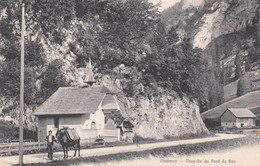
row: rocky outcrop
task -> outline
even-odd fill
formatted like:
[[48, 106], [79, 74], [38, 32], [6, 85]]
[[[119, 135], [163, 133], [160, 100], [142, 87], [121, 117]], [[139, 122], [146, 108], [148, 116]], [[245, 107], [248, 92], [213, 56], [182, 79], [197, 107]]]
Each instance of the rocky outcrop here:
[[[257, 47], [257, 42], [259, 46], [259, 11], [260, 2], [257, 0], [210, 0], [200, 1], [195, 6], [192, 0], [182, 0], [174, 6], [172, 8], [168, 9], [162, 13], [162, 17], [168, 30], [170, 25], [172, 27], [177, 27], [177, 31], [182, 32], [185, 30], [185, 34], [184, 36], [192, 39], [193, 47], [202, 48], [200, 49], [206, 50], [218, 40], [218, 38], [224, 38], [228, 40], [234, 44], [234, 41], [230, 41], [229, 38], [231, 34], [240, 32], [245, 33], [245, 31], [250, 31], [253, 33], [256, 50], [260, 50], [258, 45]], [[234, 37], [235, 43], [242, 39]], [[172, 15], [171, 17], [168, 15]], [[236, 36], [240, 36], [240, 34]]]
[[120, 104], [124, 107], [122, 112], [124, 117], [131, 120], [135, 127], [135, 134], [143, 138], [161, 139], [165, 138], [174, 137], [178, 138], [205, 134], [209, 134], [209, 133], [202, 120], [199, 113], [199, 108], [197, 103], [189, 100], [185, 98], [174, 97], [166, 94], [149, 98], [144, 96], [128, 97], [124, 96], [123, 93], [119, 93], [123, 90], [119, 79], [112, 80], [108, 75], [102, 77], [102, 84], [115, 93], [117, 93]]
[[183, 11], [184, 10], [188, 8], [195, 7], [196, 8], [200, 8], [205, 4], [205, 0], [182, 0], [183, 5], [182, 6]]
[[123, 103], [125, 103], [126, 110], [126, 114], [131, 120], [132, 118], [135, 125], [135, 131], [137, 135], [144, 138], [161, 139], [165, 138], [174, 137], [178, 138], [197, 135], [207, 134], [209, 133], [202, 120], [199, 113], [199, 109], [197, 104], [186, 99], [175, 98], [171, 96], [158, 96], [151, 99], [141, 97], [137, 99], [129, 98], [123, 98]]
[[194, 35], [194, 41], [193, 43], [194, 47], [205, 49], [209, 43], [220, 36], [240, 31], [248, 27], [252, 27], [254, 24], [254, 20], [256, 16], [259, 6], [259, 2], [255, 0], [240, 0], [236, 1], [216, 1], [213, 3], [208, 3], [208, 5], [201, 9], [206, 11], [200, 21], [200, 25], [199, 32]]

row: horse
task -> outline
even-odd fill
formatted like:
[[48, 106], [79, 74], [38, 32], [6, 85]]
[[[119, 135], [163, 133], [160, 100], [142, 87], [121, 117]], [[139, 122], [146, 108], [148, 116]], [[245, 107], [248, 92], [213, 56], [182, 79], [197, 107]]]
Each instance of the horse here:
[[74, 154], [74, 158], [76, 156], [76, 152], [78, 149], [78, 158], [80, 155], [80, 138], [76, 139], [77, 140], [72, 140], [68, 138], [68, 137], [65, 133], [66, 128], [65, 128], [58, 130], [56, 134], [56, 136], [58, 140], [62, 146], [64, 154], [64, 158], [68, 158], [68, 147], [69, 147], [73, 146], [75, 150]]

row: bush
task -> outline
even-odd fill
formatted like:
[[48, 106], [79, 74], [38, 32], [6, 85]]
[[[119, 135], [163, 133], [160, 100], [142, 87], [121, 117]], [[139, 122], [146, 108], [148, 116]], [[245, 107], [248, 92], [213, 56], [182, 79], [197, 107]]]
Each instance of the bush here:
[[207, 118], [203, 120], [203, 121], [207, 128], [211, 128], [215, 129], [220, 127], [221, 125], [221, 123], [220, 119], [209, 119]]
[[151, 138], [144, 138], [140, 136], [136, 135], [135, 135], [133, 139], [133, 142], [136, 143], [147, 143], [156, 142], [156, 140]]

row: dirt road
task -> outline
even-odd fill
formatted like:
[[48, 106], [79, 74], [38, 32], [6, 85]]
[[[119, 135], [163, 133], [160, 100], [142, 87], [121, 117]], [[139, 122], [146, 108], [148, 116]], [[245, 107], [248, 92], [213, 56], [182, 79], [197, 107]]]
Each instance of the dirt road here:
[[[227, 151], [221, 150], [223, 151], [217, 151], [209, 153], [211, 154], [203, 153], [201, 154], [178, 157], [177, 155], [171, 157], [167, 157], [157, 158], [150, 156], [149, 158], [143, 159], [137, 159], [129, 161], [125, 160], [123, 161], [115, 162], [99, 163], [99, 166], [140, 166], [138, 165], [145, 166], [259, 166], [260, 164], [260, 144], [256, 145], [248, 146]], [[88, 164], [88, 166], [93, 166], [96, 164]], [[86, 164], [82, 164], [79, 166], [86, 166]]]
[[[166, 142], [162, 142], [147, 144], [137, 144], [125, 146], [112, 147], [108, 147], [93, 149], [87, 149], [81, 150], [81, 157], [99, 156], [100, 155], [112, 154], [128, 152], [142, 151], [147, 150], [164, 147], [168, 147], [180, 145], [185, 144], [190, 144], [208, 142], [220, 140], [231, 139], [237, 138], [244, 137], [244, 135], [230, 134], [216, 134], [216, 137], [199, 138], [195, 139], [183, 140]], [[47, 154], [45, 153], [46, 154], [40, 153], [42, 154], [34, 154], [24, 155], [24, 163], [28, 164], [31, 163], [39, 163], [39, 162], [43, 163], [50, 162], [47, 158]], [[13, 165], [18, 163], [18, 156], [8, 156], [6, 157], [0, 157], [0, 165], [3, 166]], [[54, 160], [62, 160], [63, 158], [63, 152], [58, 152], [54, 153]], [[73, 151], [69, 151], [69, 156], [72, 156], [74, 152]]]

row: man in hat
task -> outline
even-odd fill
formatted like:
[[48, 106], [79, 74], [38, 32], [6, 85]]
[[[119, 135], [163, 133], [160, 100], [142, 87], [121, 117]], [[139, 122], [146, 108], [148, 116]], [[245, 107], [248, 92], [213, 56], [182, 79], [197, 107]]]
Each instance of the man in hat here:
[[48, 153], [48, 157], [51, 161], [53, 158], [53, 146], [55, 139], [54, 141], [55, 137], [52, 135], [52, 131], [50, 129], [49, 131], [49, 136], [48, 134], [46, 138], [47, 144]]

